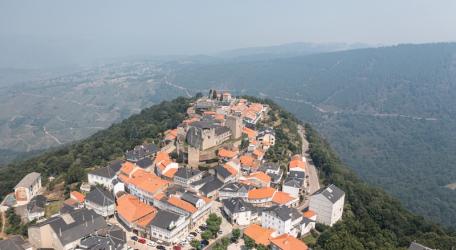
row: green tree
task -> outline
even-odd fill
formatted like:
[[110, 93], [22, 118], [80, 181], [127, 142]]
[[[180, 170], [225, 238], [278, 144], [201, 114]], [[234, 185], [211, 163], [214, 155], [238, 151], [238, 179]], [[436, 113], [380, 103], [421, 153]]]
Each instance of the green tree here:
[[246, 235], [245, 234], [243, 238], [244, 240], [244, 244], [247, 249], [253, 249], [251, 248], [255, 247], [255, 243], [254, 240], [253, 240], [249, 237]]
[[198, 249], [200, 249], [200, 242], [199, 241], [194, 239], [195, 240], [192, 240], [190, 244], [193, 248]]
[[232, 238], [237, 241], [239, 238], [241, 233], [240, 229], [236, 228], [234, 230], [233, 228], [232, 234]]
[[209, 230], [205, 230], [201, 235], [202, 239], [206, 240], [210, 240], [213, 236], [212, 232]]

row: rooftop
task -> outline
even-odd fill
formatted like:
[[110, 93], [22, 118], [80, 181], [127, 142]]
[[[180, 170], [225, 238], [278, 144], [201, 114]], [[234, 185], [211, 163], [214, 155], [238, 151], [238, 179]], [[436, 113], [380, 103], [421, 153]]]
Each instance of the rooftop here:
[[36, 181], [41, 177], [40, 173], [34, 172], [32, 172], [23, 177], [21, 181], [15, 186], [15, 188], [24, 187], [28, 188], [29, 187]]
[[271, 238], [271, 243], [279, 248], [279, 249], [284, 250], [298, 250], [296, 249], [303, 250], [307, 250], [308, 246], [302, 241], [294, 237], [287, 234], [284, 234], [272, 239]]

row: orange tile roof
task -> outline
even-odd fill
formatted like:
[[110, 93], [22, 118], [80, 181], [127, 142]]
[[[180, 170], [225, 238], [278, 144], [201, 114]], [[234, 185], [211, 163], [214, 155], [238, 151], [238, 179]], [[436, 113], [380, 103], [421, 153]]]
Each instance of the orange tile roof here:
[[123, 163], [120, 171], [127, 175], [130, 175], [135, 168], [136, 166], [132, 163], [127, 161]]
[[257, 156], [257, 158], [262, 158], [264, 155], [265, 154], [264, 151], [263, 151], [260, 149], [255, 149], [253, 152], [253, 154]]
[[226, 148], [220, 148], [218, 151], [218, 156], [224, 158], [232, 158], [236, 156], [237, 154], [237, 152], [225, 149]]
[[315, 216], [316, 214], [314, 211], [310, 210], [307, 211], [303, 213], [304, 217], [309, 218], [311, 218]]
[[203, 114], [208, 115], [214, 115], [217, 114], [213, 111], [204, 111]]
[[70, 193], [70, 197], [76, 200], [80, 203], [83, 203], [85, 200], [85, 195], [77, 191], [73, 191]]
[[160, 162], [165, 160], [169, 160], [170, 158], [168, 153], [163, 151], [159, 151], [161, 152], [158, 152], [154, 160], [154, 164], [156, 164]]
[[173, 178], [178, 169], [176, 168], [170, 168], [169, 170], [162, 174], [165, 176], [169, 178]]
[[68, 198], [68, 199], [64, 201], [64, 203], [71, 206], [75, 206], [79, 203], [76, 199]]
[[250, 155], [243, 155], [240, 157], [240, 161], [242, 165], [245, 165], [251, 167], [254, 165], [254, 161], [255, 159]]
[[263, 187], [265, 188], [254, 189], [249, 191], [248, 194], [248, 199], [261, 199], [272, 198], [274, 194], [277, 190], [273, 188], [269, 187]]
[[224, 164], [224, 165], [223, 167], [228, 171], [232, 174], [230, 175], [235, 175], [233, 176], [237, 175], [238, 171], [233, 167], [228, 164]]
[[172, 140], [176, 139], [177, 135], [177, 129], [172, 129], [174, 130], [169, 130], [165, 131], [165, 139], [168, 140]]
[[247, 134], [247, 135], [249, 139], [253, 139], [256, 138], [257, 134], [258, 133], [254, 130], [246, 127], [243, 128], [243, 133]]
[[[256, 244], [260, 244], [266, 246], [268, 246], [272, 237], [271, 235], [275, 232], [274, 231], [273, 229], [264, 228], [257, 224], [250, 224], [246, 229], [245, 227], [244, 234], [246, 235], [250, 238], [256, 242]], [[295, 249], [293, 250], [297, 250], [299, 249]]]
[[117, 199], [117, 205], [116, 209], [118, 214], [124, 219], [130, 223], [137, 223], [139, 226], [144, 227], [152, 221], [156, 214], [157, 210], [156, 208], [140, 201], [137, 197], [129, 194], [126, 194]]
[[263, 182], [264, 183], [270, 183], [271, 181], [271, 177], [263, 172], [259, 171], [252, 173], [246, 178], [251, 179], [257, 179]]
[[165, 194], [162, 192], [160, 192], [156, 194], [153, 198], [157, 200], [161, 200], [164, 196], [165, 198]]
[[274, 194], [273, 201], [273, 202], [278, 204], [281, 205], [285, 205], [291, 201], [297, 199], [286, 192], [278, 191]]
[[197, 210], [197, 208], [195, 207], [190, 203], [178, 198], [174, 196], [172, 196], [168, 199], [168, 203], [184, 210], [191, 213], [195, 213]]
[[162, 179], [158, 177], [154, 174], [150, 172], [148, 172], [142, 169], [138, 169], [131, 178], [119, 176], [120, 179], [125, 183], [135, 186], [140, 189], [149, 193], [153, 194], [157, 192], [158, 191], [165, 189], [169, 184], [169, 182]]
[[215, 117], [216, 120], [224, 120], [225, 119], [225, 115], [221, 114], [216, 114]]
[[308, 246], [302, 241], [294, 237], [287, 234], [284, 234], [272, 239], [271, 238], [271, 243], [278, 247], [279, 249], [284, 250], [298, 250], [296, 249], [303, 250], [307, 250]]
[[291, 169], [292, 168], [300, 168], [305, 169], [306, 165], [306, 163], [300, 159], [292, 159], [289, 164], [289, 168]]

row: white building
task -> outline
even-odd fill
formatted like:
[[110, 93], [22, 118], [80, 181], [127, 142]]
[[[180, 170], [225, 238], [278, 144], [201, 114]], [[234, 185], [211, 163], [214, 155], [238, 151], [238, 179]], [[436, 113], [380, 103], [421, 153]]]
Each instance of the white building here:
[[185, 238], [188, 233], [189, 221], [186, 217], [173, 212], [171, 212], [164, 210], [159, 210], [154, 218], [150, 224], [150, 235], [152, 238], [160, 240], [169, 243], [174, 244]]
[[295, 197], [299, 197], [300, 194], [304, 186], [304, 182], [305, 174], [304, 172], [296, 171], [290, 171], [282, 186], [282, 191], [287, 193]]
[[239, 198], [234, 198], [230, 199], [227, 199], [223, 200], [223, 209], [227, 216], [231, 219], [231, 223], [236, 224], [243, 226], [249, 225], [253, 219], [256, 219], [257, 217], [256, 209], [250, 204], [244, 201], [243, 199]]
[[326, 188], [320, 190], [311, 196], [309, 205], [309, 209], [316, 212], [317, 216], [317, 222], [327, 225], [331, 226], [342, 218], [344, 203], [345, 196], [345, 192], [340, 189], [333, 184], [332, 184]]
[[298, 210], [294, 208], [290, 208], [286, 206], [279, 206], [275, 205], [266, 209], [262, 212], [261, 219], [261, 223], [262, 227], [267, 228], [271, 228], [277, 231], [279, 235], [286, 233], [296, 237], [301, 230], [301, 222], [303, 218], [303, 214], [301, 214]]
[[36, 195], [38, 196], [33, 197], [27, 205], [27, 217], [28, 221], [38, 220], [45, 217], [45, 213], [46, 198], [45, 197], [41, 195]]
[[34, 196], [38, 195], [41, 188], [42, 187], [41, 182], [41, 177], [40, 173], [34, 172], [28, 174], [16, 185], [14, 189], [15, 193], [15, 197], [18, 204], [25, 204], [29, 202]]
[[112, 216], [114, 214], [115, 210], [115, 199], [112, 193], [99, 187], [95, 187], [85, 198], [85, 207], [93, 210], [98, 214], [104, 217]]
[[101, 185], [110, 190], [114, 189], [113, 188], [113, 181], [117, 178], [117, 174], [122, 166], [122, 162], [120, 161], [115, 161], [109, 165], [105, 167], [96, 169], [88, 173], [88, 183], [92, 186]]

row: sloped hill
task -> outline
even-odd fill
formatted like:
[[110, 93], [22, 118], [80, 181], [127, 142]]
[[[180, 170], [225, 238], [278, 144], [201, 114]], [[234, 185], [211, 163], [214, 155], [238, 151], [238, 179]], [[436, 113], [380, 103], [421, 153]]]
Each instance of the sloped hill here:
[[426, 217], [450, 226], [456, 225], [456, 191], [445, 187], [449, 184], [456, 183], [456, 129], [456, 43], [443, 43], [439, 44], [409, 45], [370, 49], [363, 49], [257, 62], [175, 65], [173, 74], [169, 78], [173, 83], [186, 87], [193, 93], [209, 87], [230, 90], [238, 93], [271, 97], [302, 120], [310, 121], [334, 147], [344, 161], [358, 173], [362, 178], [370, 183], [381, 187], [401, 200], [408, 208]]
[[[322, 179], [327, 183], [334, 183], [345, 190], [347, 199], [343, 221], [331, 229], [326, 229], [318, 238], [314, 249], [397, 249], [408, 246], [412, 240], [417, 240], [431, 247], [446, 249], [456, 245], [456, 235], [452, 232], [442, 228], [435, 224], [412, 214], [406, 210], [394, 199], [377, 188], [370, 187], [365, 183], [358, 179], [354, 173], [343, 165], [329, 146], [310, 126], [306, 125], [307, 137], [310, 143], [311, 155], [316, 165], [322, 174]], [[0, 170], [0, 191], [4, 194], [12, 189], [17, 180], [32, 170], [40, 172], [45, 176], [63, 174], [67, 176], [67, 181], [72, 181], [72, 177], [84, 168], [103, 164], [122, 155], [124, 151], [146, 140], [157, 140], [166, 129], [173, 128], [184, 119], [186, 110], [192, 99], [179, 98], [172, 101], [164, 102], [146, 109], [140, 113], [97, 133], [85, 140], [16, 164]], [[279, 109], [280, 118], [295, 123], [297, 118], [270, 101], [266, 101], [275, 109]]]

